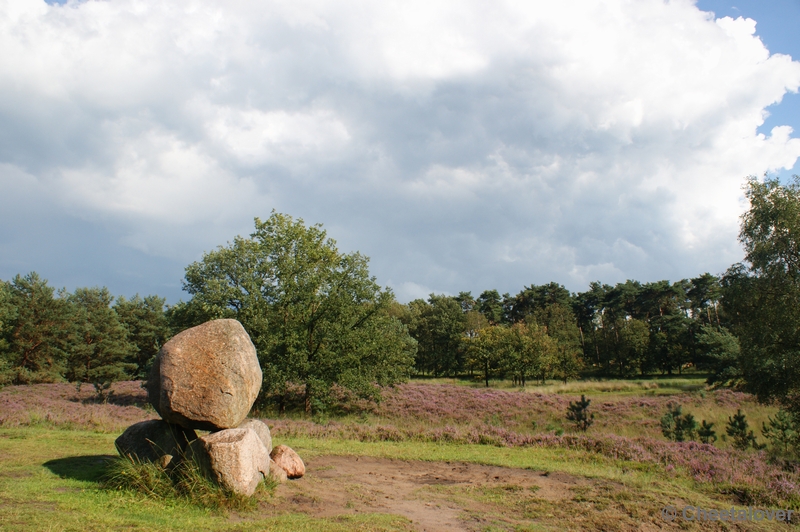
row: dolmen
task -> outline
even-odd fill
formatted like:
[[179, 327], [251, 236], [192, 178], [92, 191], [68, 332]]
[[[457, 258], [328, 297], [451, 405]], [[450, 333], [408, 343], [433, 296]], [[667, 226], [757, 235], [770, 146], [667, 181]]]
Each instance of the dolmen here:
[[[167, 468], [187, 459], [195, 461], [205, 476], [224, 488], [242, 495], [251, 496], [263, 478], [270, 476], [280, 481], [301, 478], [305, 472], [305, 464], [290, 447], [280, 445], [273, 449], [269, 427], [261, 421], [247, 418], [262, 385], [262, 373], [255, 349], [248, 334], [237, 320], [221, 319], [210, 321], [179, 333], [164, 345], [157, 355], [145, 386], [149, 402], [162, 419], [141, 422], [128, 427], [114, 443], [120, 454], [133, 460], [156, 462]], [[198, 437], [197, 430], [210, 432]]]

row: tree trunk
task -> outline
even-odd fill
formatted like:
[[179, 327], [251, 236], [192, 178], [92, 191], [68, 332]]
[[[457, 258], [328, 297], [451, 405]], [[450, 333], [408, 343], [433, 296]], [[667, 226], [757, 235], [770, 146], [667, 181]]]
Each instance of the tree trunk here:
[[311, 404], [312, 392], [310, 383], [306, 383], [305, 390], [304, 405], [306, 414], [311, 415], [312, 411]]

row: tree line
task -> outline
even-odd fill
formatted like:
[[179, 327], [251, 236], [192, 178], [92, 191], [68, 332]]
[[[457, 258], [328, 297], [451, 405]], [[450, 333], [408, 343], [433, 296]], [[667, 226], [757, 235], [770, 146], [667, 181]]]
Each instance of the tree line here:
[[[587, 368], [610, 377], [679, 372], [688, 365], [726, 375], [739, 353], [738, 340], [726, 327], [730, 321], [721, 303], [724, 285], [731, 285], [730, 279], [707, 275], [671, 284], [665, 281], [643, 284], [632, 280], [612, 286], [592, 283], [589, 291], [575, 294], [555, 283], [527, 286], [514, 297], [487, 289], [476, 298], [464, 291], [457, 296], [435, 295], [400, 305], [389, 292], [372, 285], [372, 312], [380, 311], [383, 322], [394, 323], [394, 341], [415, 352], [412, 373], [436, 376], [481, 375], [483, 379], [510, 378], [523, 387], [529, 380], [575, 379]], [[66, 380], [97, 385], [126, 378], [144, 378], [159, 347], [178, 331], [216, 317], [239, 317], [257, 342], [267, 341], [270, 326], [278, 317], [305, 322], [291, 343], [305, 344], [316, 332], [318, 345], [310, 347], [312, 352], [321, 348], [322, 330], [348, 321], [329, 293], [325, 305], [313, 313], [314, 302], [300, 303], [298, 292], [283, 302], [262, 302], [264, 291], [211, 287], [211, 270], [225, 270], [218, 260], [232, 266], [242, 259], [236, 250], [219, 250], [187, 268], [187, 290], [197, 297], [169, 308], [160, 296], [113, 297], [107, 288], [78, 288], [73, 292], [57, 291], [34, 272], [0, 285], [1, 373], [4, 382], [17, 384]], [[274, 359], [268, 369], [274, 373], [297, 362], [288, 359], [283, 364]], [[305, 345], [283, 346], [283, 357]], [[269, 382], [284, 383], [291, 380], [276, 373]], [[363, 306], [349, 322], [368, 314], [368, 306]], [[306, 367], [300, 381], [305, 382], [312, 369]], [[320, 352], [319, 360], [334, 358]], [[300, 308], [311, 312], [303, 317]]]
[[482, 374], [484, 378], [510, 378], [522, 385], [529, 379], [573, 379], [586, 370], [598, 375], [621, 376], [680, 373], [686, 366], [709, 371], [723, 378], [739, 352], [738, 340], [729, 330], [733, 324], [722, 303], [725, 292], [738, 290], [727, 275], [719, 277], [706, 273], [696, 278], [676, 282], [662, 281], [647, 283], [629, 280], [612, 286], [594, 281], [586, 292], [572, 293], [557, 283], [527, 286], [514, 296], [487, 289], [475, 298], [470, 292], [461, 292], [457, 296], [435, 295], [398, 306], [396, 312], [419, 345], [414, 367], [419, 374], [455, 376], [469, 372]]
[[302, 407], [309, 413], [323, 409], [335, 399], [331, 393], [342, 390], [361, 398], [376, 399], [381, 388], [409, 378], [417, 345], [403, 324], [388, 311], [395, 300], [390, 290], [381, 288], [368, 273], [368, 259], [359, 253], [342, 254], [320, 225], [306, 226], [303, 221], [275, 212], [266, 220], [255, 219], [255, 231], [248, 238], [238, 237], [226, 247], [221, 246], [186, 268], [184, 289], [193, 297], [170, 307], [158, 296], [114, 298], [106, 288], [77, 288], [73, 293], [55, 290], [35, 272], [0, 283], [0, 385], [66, 381], [92, 384], [102, 398], [114, 381], [145, 378], [160, 347], [176, 333], [212, 319], [231, 318], [241, 321], [256, 347], [264, 377], [260, 402], [275, 400], [282, 411], [301, 388]]
[[32, 272], [24, 276], [18, 274], [10, 281], [0, 283], [0, 384], [22, 384], [65, 381], [93, 385], [102, 396], [113, 381], [145, 377], [155, 355], [163, 344], [174, 332], [165, 308], [165, 300], [157, 296], [113, 297], [106, 287], [78, 288], [73, 292], [57, 291], [36, 273]]
[[359, 253], [342, 254], [320, 225], [306, 226], [304, 222], [274, 211], [267, 221], [256, 218], [254, 233], [213, 250], [185, 269], [184, 289], [192, 298], [168, 308], [158, 296], [114, 298], [106, 288], [80, 288], [71, 293], [55, 290], [34, 272], [0, 284], [0, 382], [14, 384], [63, 380], [93, 384], [100, 392], [116, 379], [144, 377], [159, 347], [175, 333], [213, 318], [236, 318], [244, 325], [257, 348], [265, 377], [262, 400], [273, 399], [284, 409], [293, 389], [300, 387], [306, 412], [326, 407], [335, 388], [367, 398], [378, 398], [380, 387], [402, 381], [413, 374], [439, 376], [474, 375], [488, 385], [491, 378], [509, 378], [521, 386], [533, 380], [573, 379], [586, 374], [617, 376], [680, 373], [689, 367], [709, 373], [712, 384], [741, 386], [764, 400], [778, 398], [786, 408], [800, 413], [800, 237], [800, 180], [785, 185], [776, 180], [749, 178], [744, 188], [751, 207], [742, 217], [740, 237], [746, 258], [719, 276], [706, 273], [692, 279], [643, 283], [631, 280], [613, 285], [591, 282], [588, 291], [573, 293], [557, 283], [525, 286], [514, 296], [489, 289], [474, 297], [470, 291], [453, 296], [434, 294], [402, 305], [368, 273], [368, 259]]

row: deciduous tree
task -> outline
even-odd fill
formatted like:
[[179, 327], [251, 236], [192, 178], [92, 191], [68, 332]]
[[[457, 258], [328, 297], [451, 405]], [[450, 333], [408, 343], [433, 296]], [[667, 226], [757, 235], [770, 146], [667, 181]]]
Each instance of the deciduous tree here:
[[723, 277], [723, 307], [731, 332], [739, 338], [741, 348], [739, 368], [747, 389], [765, 401], [776, 399], [794, 413], [800, 413], [800, 178], [796, 177], [791, 183], [783, 185], [776, 179], [767, 178], [762, 181], [752, 177], [746, 182], [745, 193], [751, 208], [743, 215], [739, 238], [746, 252], [745, 263], [732, 266]]
[[264, 374], [262, 393], [280, 395], [291, 382], [302, 385], [305, 391], [305, 410], [309, 413], [324, 406], [332, 385], [337, 384], [363, 396], [378, 397], [379, 389], [375, 385], [389, 385], [408, 378], [417, 344], [408, 336], [406, 328], [387, 312], [394, 299], [390, 290], [380, 288], [368, 272], [368, 259], [359, 253], [342, 254], [320, 225], [306, 226], [303, 220], [274, 212], [267, 220], [255, 219], [255, 231], [247, 238], [238, 237], [226, 246], [205, 254], [202, 260], [187, 266], [184, 287], [193, 297], [190, 305], [195, 315], [236, 318], [243, 324], [256, 345]]

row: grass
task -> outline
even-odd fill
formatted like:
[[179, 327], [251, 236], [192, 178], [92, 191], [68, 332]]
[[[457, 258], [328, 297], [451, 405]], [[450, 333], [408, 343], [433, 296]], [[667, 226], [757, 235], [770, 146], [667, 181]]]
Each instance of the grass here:
[[[568, 404], [585, 394], [592, 402], [589, 410], [595, 414], [595, 421], [589, 433], [593, 435], [614, 435], [629, 438], [653, 438], [663, 440], [659, 420], [673, 402], [683, 405], [684, 412], [693, 414], [699, 422], [703, 420], [714, 423], [719, 436], [723, 435], [728, 418], [740, 408], [746, 413], [751, 427], [758, 435], [762, 423], [777, 411], [776, 407], [757, 403], [750, 395], [726, 390], [694, 390], [703, 383], [701, 379], [686, 377], [649, 381], [623, 380], [577, 382], [567, 384], [551, 383], [544, 387], [529, 386], [524, 389], [500, 389], [447, 384], [433, 379], [413, 382], [385, 392], [382, 404], [368, 412], [354, 412], [348, 415], [310, 418], [297, 414], [276, 418], [274, 413], [265, 413], [279, 434], [294, 435], [304, 434], [322, 437], [348, 437], [354, 439], [411, 439], [475, 443], [479, 437], [505, 431], [522, 438], [559, 432], [574, 434], [577, 430], [564, 419]], [[729, 449], [731, 444], [721, 439], [716, 443], [719, 448]], [[500, 439], [508, 443], [512, 440], [501, 434]], [[664, 393], [650, 394], [654, 390]]]
[[705, 375], [683, 377], [668, 377], [657, 379], [605, 380], [589, 380], [564, 383], [560, 382], [550, 382], [531, 387], [527, 387], [525, 391], [536, 393], [559, 394], [569, 394], [573, 395], [588, 394], [605, 398], [609, 396], [616, 397], [671, 395], [679, 395], [684, 393], [706, 390]]
[[232, 510], [245, 511], [256, 509], [259, 499], [269, 496], [277, 485], [276, 481], [270, 477], [260, 484], [256, 496], [248, 497], [223, 489], [205, 477], [196, 462], [192, 460], [182, 459], [174, 466], [165, 467], [158, 463], [143, 462], [125, 457], [108, 460], [100, 484], [105, 488], [120, 491], [127, 491], [144, 495], [150, 498], [163, 501], [180, 500], [192, 505], [223, 512]]
[[[233, 513], [196, 505], [181, 497], [154, 497], [129, 489], [105, 489], [103, 479], [111, 465], [118, 462], [113, 445], [115, 435], [87, 431], [48, 429], [39, 427], [0, 429], [0, 530], [105, 530], [123, 528], [131, 530], [176, 530], [181, 529], [204, 530], [405, 530], [408, 521], [397, 516], [378, 515], [346, 516], [329, 519], [316, 519], [300, 514], [287, 513], [260, 519], [256, 516], [232, 520]], [[257, 505], [270, 505], [269, 492], [262, 491], [256, 501]]]
[[[530, 393], [587, 394], [640, 395], [672, 395], [705, 389], [708, 375], [700, 373], [687, 373], [683, 375], [672, 375], [620, 378], [587, 378], [577, 381], [571, 381], [566, 384], [558, 380], [548, 380], [543, 383], [535, 380], [529, 381], [524, 389], [507, 379], [490, 379], [490, 387], [494, 389], [509, 390], [522, 390]], [[412, 377], [412, 382], [428, 384], [441, 384], [459, 386], [478, 389], [485, 388], [485, 383], [481, 378], [459, 377]]]
[[[347, 455], [440, 462], [461, 462], [569, 474], [586, 482], [572, 487], [568, 498], [556, 504], [534, 489], [510, 484], [499, 486], [426, 486], [416, 496], [424, 501], [430, 497], [464, 503], [463, 519], [473, 528], [483, 530], [593, 529], [616, 530], [636, 529], [646, 523], [660, 529], [659, 511], [665, 504], [723, 508], [741, 504], [778, 508], [800, 508], [800, 471], [770, 463], [765, 452], [735, 452], [725, 440], [714, 446], [668, 442], [661, 436], [658, 421], [672, 401], [699, 420], [713, 421], [720, 436], [729, 417], [741, 407], [756, 434], [776, 408], [759, 404], [746, 394], [705, 389], [701, 377], [691, 375], [651, 380], [584, 381], [566, 384], [550, 382], [543, 386], [491, 388], [427, 379], [386, 391], [384, 402], [366, 411], [354, 410], [324, 419], [309, 419], [299, 414], [268, 420], [276, 440], [292, 447], [304, 458], [327, 455]], [[318, 519], [279, 505], [270, 489], [261, 489], [253, 500], [237, 501], [207, 485], [190, 471], [176, 480], [156, 466], [127, 463], [117, 457], [112, 440], [129, 424], [152, 417], [138, 383], [123, 383], [108, 405], [99, 404], [70, 385], [10, 386], [0, 391], [0, 530], [104, 530], [121, 528], [159, 530], [413, 530], [413, 526], [403, 517], [378, 513], [350, 514]], [[568, 403], [583, 394], [591, 399], [596, 424], [584, 435], [563, 420]], [[566, 429], [562, 437], [555, 434], [558, 428]], [[745, 529], [768, 529], [750, 524]]]
[[[256, 508], [221, 511], [195, 505], [180, 497], [149, 496], [131, 489], [104, 489], [102, 478], [118, 460], [113, 455], [113, 435], [94, 432], [27, 427], [0, 430], [0, 530], [106, 530], [115, 528], [161, 530], [410, 530], [410, 523], [402, 517], [382, 514], [347, 515], [324, 519], [289, 512], [263, 517], [258, 512], [274, 504], [268, 491], [263, 491], [256, 497]], [[592, 452], [563, 449], [516, 448], [415, 442], [368, 442], [307, 438], [289, 438], [283, 441], [308, 458], [329, 454], [368, 456], [410, 460], [461, 462], [531, 469], [538, 471], [567, 473], [588, 480], [585, 485], [575, 486], [567, 500], [556, 503], [541, 497], [538, 490], [516, 486], [428, 486], [417, 494], [422, 500], [429, 494], [464, 503], [468, 509], [463, 518], [479, 523], [482, 530], [533, 529], [533, 519], [546, 529], [557, 530], [562, 522], [567, 529], [595, 528], [608, 530], [636, 528], [646, 522], [659, 524], [658, 511], [666, 504], [687, 504], [715, 508], [731, 506], [731, 497], [709, 490], [684, 475], [671, 474], [656, 466], [599, 456]]]

